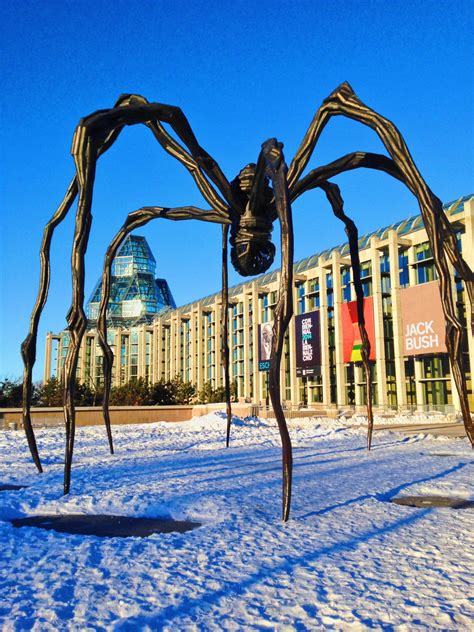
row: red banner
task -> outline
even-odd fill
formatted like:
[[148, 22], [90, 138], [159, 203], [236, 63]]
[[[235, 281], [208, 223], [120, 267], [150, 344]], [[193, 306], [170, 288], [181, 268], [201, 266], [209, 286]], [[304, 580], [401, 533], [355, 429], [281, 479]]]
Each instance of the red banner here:
[[[343, 362], [361, 362], [362, 358], [361, 354], [362, 342], [359, 329], [357, 310], [357, 301], [353, 301], [341, 304], [341, 315], [343, 342]], [[365, 322], [365, 326], [371, 347], [369, 358], [371, 360], [375, 360], [375, 333], [374, 324], [373, 297], [364, 298], [363, 310]]]

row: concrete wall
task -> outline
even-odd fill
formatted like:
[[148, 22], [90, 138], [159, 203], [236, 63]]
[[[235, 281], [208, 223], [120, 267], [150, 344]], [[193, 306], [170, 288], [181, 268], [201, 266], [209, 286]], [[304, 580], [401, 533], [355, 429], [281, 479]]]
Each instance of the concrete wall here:
[[[193, 417], [202, 416], [221, 410], [225, 411], [225, 403], [171, 406], [110, 406], [110, 413], [112, 425], [163, 422], [181, 422], [189, 420]], [[32, 424], [36, 427], [60, 426], [64, 419], [62, 407], [49, 408], [43, 407], [36, 407], [31, 409]], [[103, 425], [102, 409], [98, 407], [76, 407], [76, 426]], [[22, 408], [0, 408], [0, 428], [22, 427]], [[232, 407], [233, 414], [242, 417], [250, 416], [257, 413], [252, 405], [244, 403], [234, 403]]]
[[[183, 422], [195, 417], [203, 416], [218, 411], [225, 411], [225, 403], [215, 403], [184, 406], [110, 406], [111, 425], [163, 422]], [[63, 409], [59, 407], [52, 408], [39, 407], [30, 409], [33, 427], [53, 427], [62, 425], [64, 420]], [[102, 409], [98, 407], [77, 407], [76, 412], [76, 426], [90, 426], [103, 424]], [[274, 418], [273, 410], [242, 402], [232, 404], [232, 413], [239, 417], [258, 416], [262, 418]], [[22, 408], [0, 408], [0, 429], [22, 428]], [[287, 419], [315, 416], [336, 416], [338, 411], [334, 408], [333, 415], [323, 407], [315, 405], [308, 409], [289, 409], [284, 412]]]
[[[136, 423], [150, 423], [162, 421], [173, 422], [181, 422], [191, 419], [193, 415], [193, 406], [149, 406], [143, 407], [113, 406], [109, 408], [112, 425]], [[63, 424], [63, 408], [50, 408], [38, 407], [31, 410], [32, 424], [37, 427], [57, 426]], [[98, 407], [77, 407], [76, 412], [76, 426], [82, 426], [103, 425], [102, 409]], [[13, 424], [22, 427], [22, 409], [5, 408], [0, 410], [0, 427], [8, 428]]]

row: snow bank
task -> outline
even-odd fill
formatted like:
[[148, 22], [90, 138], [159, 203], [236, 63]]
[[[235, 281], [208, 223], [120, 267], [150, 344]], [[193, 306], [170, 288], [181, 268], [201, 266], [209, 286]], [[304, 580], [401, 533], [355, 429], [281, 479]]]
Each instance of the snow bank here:
[[[395, 495], [435, 494], [474, 499], [472, 450], [466, 440], [402, 435], [379, 431], [374, 434], [374, 450], [365, 451], [365, 429], [348, 420], [300, 419], [289, 422], [294, 449], [294, 488], [291, 520], [281, 523], [281, 456], [275, 420], [234, 419], [230, 449], [225, 449], [225, 419], [223, 414], [211, 414], [185, 423], [120, 426], [114, 429], [116, 456], [108, 454], [105, 433], [101, 427], [79, 428], [74, 459], [71, 495], [62, 496], [62, 463], [65, 433], [60, 429], [41, 430], [36, 434], [46, 473], [35, 474], [22, 433], [0, 432], [0, 483], [27, 483], [28, 489], [0, 493], [0, 620], [3, 630], [288, 630], [469, 630], [474, 612], [472, 601], [474, 550], [472, 535], [473, 510], [415, 509], [388, 502]], [[183, 534], [158, 534], [145, 539], [74, 536], [27, 527], [15, 528], [8, 522], [10, 518], [47, 513], [94, 513], [149, 517], [167, 516], [204, 522], [202, 528]]]

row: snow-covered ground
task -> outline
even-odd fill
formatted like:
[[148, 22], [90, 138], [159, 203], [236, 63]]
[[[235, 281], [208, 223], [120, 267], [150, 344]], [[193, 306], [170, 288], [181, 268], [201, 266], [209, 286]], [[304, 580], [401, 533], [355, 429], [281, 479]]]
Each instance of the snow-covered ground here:
[[[416, 509], [387, 502], [396, 495], [431, 494], [473, 499], [473, 454], [467, 439], [450, 439], [376, 431], [372, 452], [365, 451], [365, 430], [340, 420], [304, 419], [290, 422], [294, 451], [294, 484], [291, 520], [281, 523], [281, 464], [278, 432], [273, 421], [235, 420], [230, 449], [224, 447], [225, 420], [214, 414], [185, 423], [115, 427], [116, 456], [109, 456], [102, 427], [78, 428], [71, 495], [62, 497], [63, 430], [51, 429], [36, 432], [46, 474], [36, 475], [21, 432], [0, 432], [0, 483], [24, 483], [29, 488], [0, 493], [0, 629], [5, 630], [284, 630], [472, 630], [474, 617], [474, 580], [473, 509]], [[146, 538], [105, 538], [63, 534], [29, 527], [15, 528], [7, 521], [15, 517], [52, 513], [110, 514], [143, 517], [167, 516], [200, 521], [204, 526], [186, 533], [159, 534]]]

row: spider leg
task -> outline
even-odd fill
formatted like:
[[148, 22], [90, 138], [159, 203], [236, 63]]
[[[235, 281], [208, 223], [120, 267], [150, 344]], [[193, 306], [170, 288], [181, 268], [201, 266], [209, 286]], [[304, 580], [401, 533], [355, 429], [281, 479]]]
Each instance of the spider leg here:
[[[209, 183], [205, 180], [203, 173], [216, 185], [225, 200], [217, 202], [216, 210], [221, 211], [224, 216], [228, 213], [228, 205], [237, 210], [239, 205], [231, 186], [217, 163], [199, 144], [186, 117], [179, 107], [147, 101], [142, 95], [122, 95], [122, 105], [106, 110], [99, 110], [82, 119], [78, 128], [84, 128], [87, 134], [97, 138], [116, 129], [121, 129], [125, 126], [143, 124], [150, 128], [158, 141], [167, 152], [181, 162], [190, 172], [209, 203], [214, 207], [215, 199], [207, 198], [207, 192], [211, 191]], [[189, 150], [188, 152], [163, 128], [162, 123], [167, 123]], [[73, 144], [72, 154], [76, 152]]]
[[336, 160], [323, 166], [314, 169], [302, 178], [296, 181], [290, 192], [291, 203], [293, 202], [306, 191], [319, 187], [320, 183], [342, 173], [359, 168], [368, 168], [382, 171], [405, 183], [403, 176], [398, 169], [392, 159], [382, 154], [378, 154], [367, 152], [358, 151], [347, 154]]
[[63, 200], [58, 208], [45, 227], [40, 250], [40, 282], [36, 301], [30, 319], [29, 333], [21, 345], [21, 353], [24, 365], [22, 405], [23, 409], [23, 423], [28, 444], [33, 460], [39, 472], [43, 472], [31, 419], [32, 370], [36, 360], [36, 352], [37, 336], [40, 317], [47, 299], [50, 280], [50, 246], [55, 228], [60, 224], [67, 214], [77, 195], [78, 188], [75, 177], [70, 184]]
[[107, 340], [107, 308], [110, 297], [111, 283], [111, 266], [117, 252], [127, 235], [135, 229], [145, 225], [153, 219], [160, 218], [178, 221], [192, 219], [217, 223], [223, 223], [221, 217], [214, 211], [206, 211], [192, 206], [175, 208], [159, 207], [143, 207], [130, 213], [127, 217], [123, 225], [107, 248], [103, 267], [101, 297], [97, 326], [98, 336], [103, 355], [104, 393], [102, 406], [104, 422], [106, 429], [111, 455], [114, 453], [109, 406], [114, 355], [112, 350]]
[[67, 318], [69, 333], [69, 345], [63, 369], [64, 397], [63, 401], [66, 435], [65, 468], [64, 493], [69, 493], [70, 483], [70, 477], [75, 431], [75, 416], [74, 395], [77, 365], [80, 346], [87, 324], [87, 319], [83, 307], [85, 270], [84, 259], [88, 241], [92, 219], [91, 209], [94, 177], [98, 154], [97, 145], [92, 138], [82, 135], [77, 148], [77, 152], [74, 156], [79, 186], [79, 197], [72, 254], [72, 302]]
[[[349, 84], [345, 82], [338, 87], [324, 102], [316, 113], [290, 166], [288, 180], [291, 196], [300, 188], [299, 179], [311, 156], [321, 133], [331, 117], [341, 115], [351, 118], [373, 129], [384, 144], [393, 161], [382, 155], [357, 152], [346, 156], [320, 169], [324, 171], [327, 167], [332, 170], [324, 175], [326, 179], [344, 171], [362, 166], [383, 170], [402, 181], [417, 198], [429, 238], [437, 233], [443, 236], [443, 246], [450, 261], [466, 284], [466, 288], [472, 304], [474, 303], [474, 276], [470, 268], [458, 252], [455, 234], [443, 211], [441, 202], [428, 187], [417, 168], [399, 131], [394, 124], [361, 102], [355, 94]], [[304, 177], [302, 182], [312, 177], [319, 169]]]
[[[463, 329], [455, 310], [448, 259], [453, 263], [466, 285], [470, 297], [473, 295], [474, 275], [466, 265], [460, 267], [460, 259], [456, 254], [456, 240], [447, 220], [444, 216], [441, 202], [429, 189], [417, 168], [400, 133], [393, 123], [361, 102], [347, 82], [342, 84], [325, 100], [313, 119], [288, 171], [288, 185], [291, 191], [309, 160], [321, 133], [331, 117], [341, 115], [351, 118], [373, 129], [382, 141], [407, 186], [417, 198], [433, 256], [435, 267], [439, 278], [441, 299], [446, 323], [446, 344], [450, 358], [454, 379], [459, 396], [461, 409], [467, 436], [474, 448], [474, 425], [470, 414], [465, 375], [462, 365], [462, 341]], [[471, 310], [471, 324], [474, 316]]]
[[222, 354], [222, 363], [224, 370], [224, 382], [226, 405], [226, 415], [227, 419], [226, 432], [226, 447], [229, 447], [232, 415], [230, 387], [229, 356], [229, 344], [228, 340], [229, 330], [229, 317], [228, 310], [229, 306], [228, 279], [228, 241], [229, 225], [222, 225], [222, 290], [221, 299], [222, 303], [221, 310], [222, 332], [221, 346]]
[[[234, 199], [234, 194], [230, 185], [215, 161], [200, 147], [185, 116], [179, 108], [148, 103], [144, 98], [137, 95], [124, 95], [129, 109], [126, 118], [127, 124], [145, 123], [151, 130], [157, 140], [168, 153], [178, 159], [189, 171], [204, 197], [223, 218], [229, 217], [238, 207], [238, 201]], [[231, 417], [230, 394], [230, 385], [228, 365], [228, 343], [223, 341], [223, 356], [225, 379], [227, 418], [227, 433], [226, 444], [229, 445]], [[95, 113], [86, 119], [84, 123], [93, 126], [99, 121], [101, 125], [116, 125], [123, 112], [114, 112], [108, 111]], [[187, 152], [164, 128], [159, 119], [171, 125], [178, 136], [186, 145], [191, 153]], [[221, 199], [203, 175], [202, 170], [219, 189], [227, 202]], [[223, 335], [226, 341], [227, 334], [226, 325], [228, 314], [226, 313]], [[104, 353], [104, 362], [108, 361], [107, 353]], [[227, 242], [222, 254], [226, 256]], [[228, 299], [223, 297], [223, 304], [228, 303]], [[106, 418], [106, 427], [110, 427], [110, 423]], [[223, 228], [226, 233], [229, 229]]]
[[[64, 220], [78, 194], [78, 188], [77, 175], [71, 182], [61, 203], [45, 227], [40, 250], [40, 281], [36, 301], [30, 319], [29, 333], [21, 345], [21, 353], [24, 365], [22, 404], [23, 412], [23, 423], [28, 444], [33, 460], [39, 472], [43, 472], [31, 419], [32, 372], [36, 359], [36, 351], [38, 327], [41, 315], [47, 300], [50, 280], [50, 248], [55, 228]], [[116, 138], [120, 130], [116, 130], [105, 137], [103, 144], [99, 148], [99, 155], [103, 154], [109, 148]], [[115, 103], [116, 107], [121, 104], [122, 98]]]
[[[416, 197], [416, 190], [412, 189], [403, 174], [397, 167], [392, 159], [384, 155], [360, 151], [348, 154], [328, 164], [310, 171], [306, 176], [297, 181], [290, 191], [291, 203], [305, 192], [314, 188], [319, 187], [319, 183], [347, 171], [359, 168], [368, 168], [382, 171], [402, 182]], [[447, 218], [445, 212], [440, 212], [445, 250], [449, 260], [460, 276], [466, 283], [466, 288], [471, 304], [474, 304], [474, 282], [468, 280], [473, 278], [471, 270], [457, 248], [456, 237], [451, 225]], [[442, 202], [431, 192], [433, 203], [442, 211]], [[471, 325], [474, 331], [474, 319]]]
[[222, 199], [204, 176], [202, 171], [193, 156], [182, 147], [165, 129], [158, 120], [146, 124], [152, 132], [155, 138], [166, 152], [181, 162], [193, 178], [197, 186], [204, 198], [214, 209], [218, 210], [221, 214], [226, 215], [231, 211], [227, 202]]
[[345, 214], [344, 209], [344, 203], [339, 188], [336, 184], [326, 181], [320, 183], [320, 187], [324, 190], [333, 210], [334, 215], [345, 223], [345, 231], [348, 237], [354, 286], [356, 294], [357, 306], [358, 324], [362, 342], [361, 354], [364, 367], [367, 397], [367, 409], [368, 423], [367, 446], [369, 451], [371, 448], [373, 429], [373, 407], [372, 409], [373, 393], [369, 361], [371, 346], [365, 325], [364, 308], [364, 296], [360, 272], [360, 263], [358, 245], [358, 231], [354, 221]]
[[281, 250], [282, 254], [279, 295], [278, 302], [275, 309], [269, 378], [269, 390], [273, 408], [279, 428], [282, 444], [283, 496], [282, 519], [286, 522], [289, 517], [291, 499], [292, 477], [292, 446], [281, 402], [280, 389], [280, 366], [285, 334], [293, 313], [293, 256], [294, 246], [292, 216], [287, 183], [287, 169], [282, 150], [283, 145], [274, 139], [270, 139], [262, 145], [262, 152], [267, 164], [267, 172], [272, 181], [276, 208], [281, 227]]
[[[181, 110], [172, 106], [146, 102], [143, 98], [136, 95], [125, 95], [119, 99], [119, 105], [113, 108], [96, 112], [80, 121], [73, 138], [72, 151], [76, 165], [76, 172], [79, 191], [79, 199], [72, 256], [73, 300], [67, 317], [70, 334], [69, 346], [64, 366], [64, 408], [66, 432], [66, 443], [64, 492], [68, 494], [70, 486], [70, 474], [74, 441], [75, 425], [74, 391], [79, 348], [86, 328], [87, 322], [83, 307], [84, 295], [84, 260], [92, 218], [91, 212], [93, 185], [95, 177], [96, 162], [100, 154], [101, 146], [111, 146], [125, 125], [152, 124], [157, 120], [169, 123], [179, 137], [190, 149], [192, 157], [209, 178], [220, 186], [229, 197], [233, 199], [233, 195], [230, 185], [215, 161], [199, 146], [189, 125]], [[220, 214], [225, 221], [229, 214], [216, 208], [215, 213]]]

